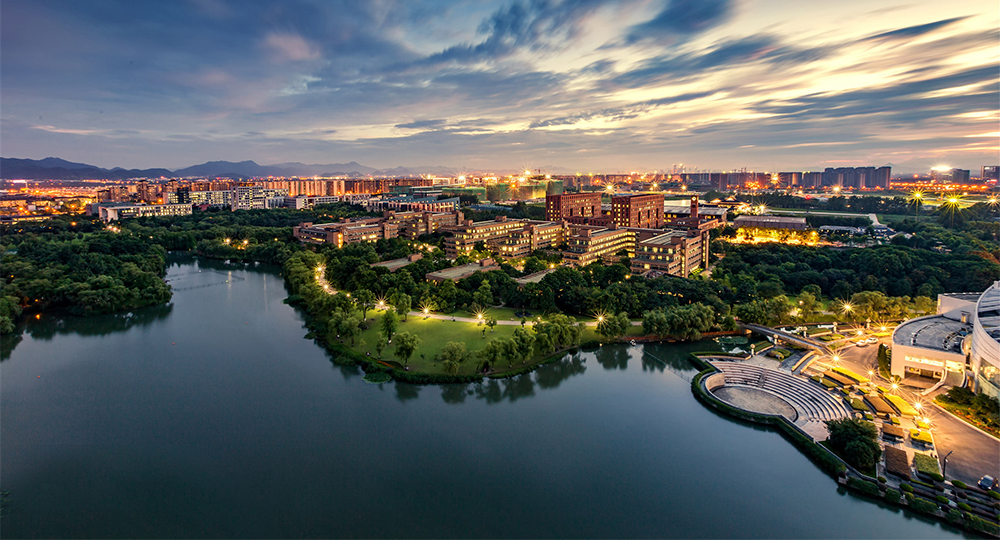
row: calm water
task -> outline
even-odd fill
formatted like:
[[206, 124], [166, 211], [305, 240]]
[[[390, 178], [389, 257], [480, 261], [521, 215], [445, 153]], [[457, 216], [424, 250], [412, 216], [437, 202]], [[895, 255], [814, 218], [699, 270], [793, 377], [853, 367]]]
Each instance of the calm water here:
[[646, 348], [666, 365], [642, 353], [641, 347], [605, 347], [516, 379], [475, 385], [438, 387], [363, 383], [360, 369], [337, 367], [305, 334], [300, 315], [281, 302], [287, 294], [277, 273], [188, 259], [171, 267], [169, 277], [176, 291], [172, 306], [101, 319], [33, 320], [20, 343], [5, 342], [0, 370], [1, 487], [11, 492], [12, 512], [0, 522], [2, 537], [842, 537], [913, 538], [958, 536], [957, 530], [848, 495], [775, 432], [736, 422], [705, 409], [691, 394], [684, 347], [667, 345]]

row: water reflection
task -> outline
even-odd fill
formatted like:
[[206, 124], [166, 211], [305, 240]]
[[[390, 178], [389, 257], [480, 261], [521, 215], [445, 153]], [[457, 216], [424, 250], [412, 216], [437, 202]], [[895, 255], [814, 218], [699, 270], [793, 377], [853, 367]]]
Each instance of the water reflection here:
[[579, 355], [567, 355], [558, 361], [542, 366], [534, 372], [503, 379], [488, 379], [480, 383], [470, 384], [454, 384], [442, 385], [442, 400], [449, 404], [463, 404], [469, 396], [489, 404], [497, 404], [505, 401], [512, 402], [534, 396], [536, 388], [548, 390], [556, 388], [564, 381], [574, 376], [582, 374], [586, 371], [586, 361]]
[[423, 386], [396, 381], [395, 386], [397, 400], [401, 402], [409, 401], [419, 397], [419, 393]]
[[606, 347], [599, 347], [595, 352], [596, 360], [607, 370], [612, 370], [617, 369], [626, 370], [630, 354], [628, 348], [620, 346], [608, 346]]

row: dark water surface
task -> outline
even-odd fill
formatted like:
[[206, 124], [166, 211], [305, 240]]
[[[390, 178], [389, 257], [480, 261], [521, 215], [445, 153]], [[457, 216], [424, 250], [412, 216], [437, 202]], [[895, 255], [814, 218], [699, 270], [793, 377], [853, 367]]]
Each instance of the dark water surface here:
[[12, 499], [11, 513], [0, 522], [2, 537], [811, 537], [914, 538], [959, 536], [955, 529], [848, 495], [776, 432], [738, 423], [706, 409], [692, 396], [688, 381], [695, 372], [683, 355], [701, 346], [656, 345], [645, 348], [667, 365], [644, 354], [641, 347], [604, 347], [515, 379], [464, 386], [369, 385], [356, 367], [337, 367], [305, 334], [300, 315], [282, 302], [287, 293], [276, 272], [188, 259], [171, 267], [168, 278], [176, 290], [171, 306], [98, 319], [33, 319], [20, 343], [5, 342], [0, 370], [0, 480]]

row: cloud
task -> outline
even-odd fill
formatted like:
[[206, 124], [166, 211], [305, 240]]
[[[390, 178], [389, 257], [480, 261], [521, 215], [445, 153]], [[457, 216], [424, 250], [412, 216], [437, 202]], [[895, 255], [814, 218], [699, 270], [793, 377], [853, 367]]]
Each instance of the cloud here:
[[437, 64], [451, 62], [472, 62], [505, 57], [520, 49], [538, 50], [561, 46], [577, 36], [584, 22], [609, 1], [606, 0], [532, 0], [528, 2], [515, 1], [499, 9], [483, 21], [478, 28], [478, 33], [487, 37], [476, 44], [461, 44], [449, 47], [422, 60], [421, 64]]
[[616, 122], [636, 118], [657, 108], [662, 106], [680, 103], [710, 96], [714, 92], [698, 92], [634, 103], [625, 106], [610, 108], [532, 122], [529, 127], [535, 128], [571, 125], [586, 121], [597, 119], [603, 119], [610, 122]]
[[404, 129], [413, 129], [434, 128], [442, 126], [446, 124], [448, 120], [439, 119], [434, 120], [425, 120], [415, 121], [403, 124], [398, 124], [393, 127]]
[[871, 40], [903, 39], [916, 37], [933, 32], [962, 20], [969, 18], [967, 17], [955, 17], [925, 24], [912, 26], [882, 33], [867, 38]]
[[278, 60], [292, 61], [315, 60], [320, 57], [320, 53], [317, 47], [312, 45], [299, 35], [295, 34], [282, 34], [273, 32], [267, 34], [264, 40], [264, 45], [277, 55]]
[[671, 0], [664, 9], [652, 19], [646, 22], [632, 26], [627, 33], [625, 40], [626, 44], [630, 44], [649, 39], [658, 41], [673, 34], [680, 34], [689, 35], [703, 32], [722, 23], [729, 19], [733, 12], [733, 2], [729, 0]]

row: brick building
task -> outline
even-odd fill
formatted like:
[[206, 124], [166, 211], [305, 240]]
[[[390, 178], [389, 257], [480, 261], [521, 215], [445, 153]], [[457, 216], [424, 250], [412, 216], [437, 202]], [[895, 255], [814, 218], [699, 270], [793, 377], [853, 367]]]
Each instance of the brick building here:
[[599, 217], [601, 213], [601, 194], [594, 192], [585, 193], [546, 195], [546, 219], [550, 221], [557, 221], [565, 219]]
[[612, 196], [612, 219], [614, 224], [620, 227], [659, 228], [663, 226], [664, 220], [664, 194], [617, 194]]

